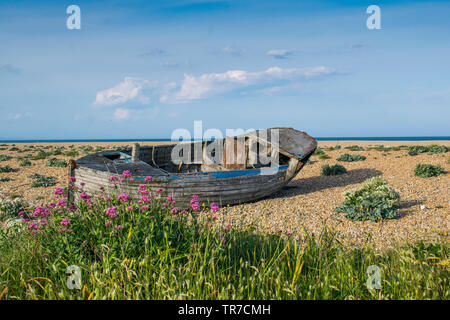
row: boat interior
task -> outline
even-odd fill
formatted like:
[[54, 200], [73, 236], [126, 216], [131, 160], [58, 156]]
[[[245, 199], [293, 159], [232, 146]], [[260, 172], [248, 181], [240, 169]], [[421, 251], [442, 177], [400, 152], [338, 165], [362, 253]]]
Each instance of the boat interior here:
[[198, 141], [156, 146], [134, 146], [139, 150], [133, 150], [133, 148], [129, 148], [112, 152], [106, 152], [102, 155], [117, 164], [122, 163], [134, 163], [139, 162], [143, 165], [147, 164], [156, 169], [166, 173], [188, 173], [222, 171], [253, 169], [271, 166], [273, 162], [277, 162], [279, 166], [288, 164], [291, 158], [281, 150], [274, 149], [270, 143], [252, 139], [248, 136], [244, 138], [230, 137], [212, 141]]

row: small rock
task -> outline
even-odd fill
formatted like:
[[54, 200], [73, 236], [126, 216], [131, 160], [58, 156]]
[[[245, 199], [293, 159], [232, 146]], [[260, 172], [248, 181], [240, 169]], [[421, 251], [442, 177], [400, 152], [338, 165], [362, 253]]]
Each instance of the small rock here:
[[425, 210], [426, 208], [426, 206], [425, 205], [421, 205], [420, 208], [420, 210]]

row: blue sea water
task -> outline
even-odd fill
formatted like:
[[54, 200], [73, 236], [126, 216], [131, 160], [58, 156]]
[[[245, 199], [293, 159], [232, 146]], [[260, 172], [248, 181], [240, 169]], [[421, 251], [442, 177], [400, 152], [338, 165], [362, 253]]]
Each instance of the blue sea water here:
[[[157, 142], [172, 141], [169, 139], [28, 139], [24, 140], [18, 139], [0, 139], [0, 143], [66, 143], [89, 142]], [[420, 141], [443, 140], [450, 140], [450, 136], [413, 136], [409, 137], [315, 137], [319, 141], [347, 141], [351, 140], [360, 141]]]

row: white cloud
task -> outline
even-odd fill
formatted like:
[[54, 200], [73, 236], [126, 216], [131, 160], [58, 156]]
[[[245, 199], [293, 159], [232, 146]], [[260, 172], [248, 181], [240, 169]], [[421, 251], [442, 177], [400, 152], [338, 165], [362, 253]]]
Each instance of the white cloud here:
[[227, 53], [233, 55], [239, 56], [244, 54], [246, 50], [244, 48], [240, 48], [232, 46], [226, 46], [221, 49], [221, 50], [223, 53]]
[[130, 114], [130, 110], [122, 108], [117, 108], [114, 113], [114, 118], [118, 120], [124, 120], [128, 118], [129, 118]]
[[276, 83], [279, 81], [291, 81], [306, 78], [316, 77], [335, 73], [334, 69], [321, 66], [316, 67], [300, 68], [288, 68], [272, 67], [266, 70], [258, 72], [249, 72], [241, 70], [231, 70], [224, 73], [216, 73], [204, 74], [198, 77], [186, 74], [180, 89], [176, 92], [172, 92], [161, 97], [160, 101], [170, 103], [181, 103], [196, 99], [204, 98], [216, 94], [225, 93], [234, 90], [257, 85], [268, 85]]
[[149, 103], [149, 98], [141, 94], [143, 89], [149, 89], [154, 87], [154, 83], [144, 79], [128, 77], [125, 77], [124, 81], [120, 83], [114, 87], [101, 91], [97, 92], [95, 101], [93, 106], [111, 106], [124, 103], [131, 100], [136, 101], [140, 103], [145, 104]]
[[266, 54], [275, 58], [280, 59], [284, 59], [293, 54], [293, 52], [292, 51], [284, 50], [271, 50], [266, 53]]

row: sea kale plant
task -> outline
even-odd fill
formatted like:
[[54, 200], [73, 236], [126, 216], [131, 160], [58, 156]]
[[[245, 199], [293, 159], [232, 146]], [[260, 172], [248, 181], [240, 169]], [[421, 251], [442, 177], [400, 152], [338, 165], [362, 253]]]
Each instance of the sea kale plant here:
[[321, 169], [321, 175], [325, 176], [338, 175], [343, 174], [347, 172], [346, 168], [343, 166], [338, 164], [331, 166], [328, 164], [324, 165], [323, 165]]
[[19, 217], [19, 213], [27, 210], [29, 206], [27, 202], [22, 199], [23, 198], [17, 197], [19, 198], [11, 199], [1, 199], [0, 197], [0, 221], [4, 220], [8, 218], [17, 218]]
[[67, 167], [68, 165], [68, 163], [64, 160], [62, 159], [53, 158], [49, 159], [46, 165], [46, 166], [55, 167]]
[[391, 219], [397, 217], [397, 209], [400, 198], [399, 194], [387, 185], [387, 181], [380, 177], [373, 177], [373, 178], [366, 180], [363, 186], [354, 189], [343, 193], [344, 202], [334, 210], [339, 213], [346, 213], [345, 217], [352, 220], [362, 221], [367, 220], [376, 222], [382, 219]]
[[444, 168], [438, 165], [424, 164], [420, 164], [418, 163], [415, 168], [414, 170], [414, 174], [419, 177], [425, 178], [439, 176], [439, 175], [443, 175], [446, 173], [444, 169]]
[[345, 153], [345, 154], [337, 158], [338, 161], [348, 162], [363, 161], [367, 158], [366, 157], [361, 155], [356, 154], [350, 155], [352, 154]]

